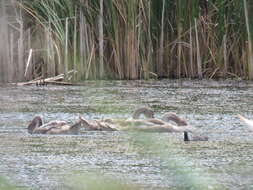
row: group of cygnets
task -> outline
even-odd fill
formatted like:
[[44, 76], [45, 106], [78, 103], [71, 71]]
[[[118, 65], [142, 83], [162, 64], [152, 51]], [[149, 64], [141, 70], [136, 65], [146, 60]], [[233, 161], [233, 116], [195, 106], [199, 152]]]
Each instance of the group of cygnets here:
[[[203, 136], [192, 136], [190, 137], [188, 133], [197, 133], [197, 129], [191, 126], [183, 119], [178, 116], [174, 113], [170, 112], [164, 114], [160, 119], [154, 117], [154, 111], [149, 108], [144, 107], [138, 109], [134, 111], [132, 118], [126, 119], [110, 119], [92, 120], [88, 120], [82, 117], [79, 117], [78, 121], [77, 121], [71, 125], [64, 121], [59, 121], [55, 120], [44, 124], [41, 116], [37, 116], [32, 120], [28, 126], [28, 132], [31, 134], [68, 134], [75, 135], [79, 134], [80, 127], [82, 127], [88, 131], [133, 131], [156, 132], [179, 132], [184, 133], [184, 141], [207, 141], [209, 137]], [[253, 122], [240, 115], [238, 117], [248, 125], [253, 132]], [[146, 118], [140, 118], [142, 114]], [[172, 121], [176, 124], [169, 123], [169, 121]]]

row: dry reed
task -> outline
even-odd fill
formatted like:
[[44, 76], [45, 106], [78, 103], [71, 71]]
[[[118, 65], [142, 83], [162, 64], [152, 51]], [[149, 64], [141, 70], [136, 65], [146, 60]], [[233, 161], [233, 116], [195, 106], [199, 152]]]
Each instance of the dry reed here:
[[[253, 79], [252, 22], [249, 18], [250, 10], [249, 1], [226, 0], [221, 2], [216, 1], [198, 0], [185, 1], [181, 0], [166, 0], [160, 1], [150, 0], [146, 1], [142, 0], [105, 0], [79, 0], [75, 1], [69, 0], [47, 0], [41, 1], [19, 0], [13, 1], [2, 0], [0, 10], [0, 27], [1, 43], [7, 45], [0, 48], [0, 64], [1, 74], [0, 81], [7, 82], [30, 80], [37, 77], [55, 76], [61, 73], [66, 73], [70, 70], [77, 70], [73, 80], [99, 79], [111, 78], [116, 79], [131, 79], [168, 77], [173, 78], [189, 77], [194, 78], [240, 77]], [[30, 66], [25, 76], [26, 63], [31, 49], [33, 50]], [[8, 19], [13, 16], [13, 20]], [[9, 11], [10, 7], [14, 10]]]

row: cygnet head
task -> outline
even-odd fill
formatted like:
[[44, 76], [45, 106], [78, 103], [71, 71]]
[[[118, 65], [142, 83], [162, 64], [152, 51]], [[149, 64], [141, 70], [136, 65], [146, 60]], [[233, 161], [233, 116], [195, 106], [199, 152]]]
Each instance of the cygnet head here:
[[87, 120], [80, 116], [79, 115], [79, 119], [77, 123], [82, 124], [85, 126], [90, 126], [91, 125]]
[[32, 134], [35, 128], [39, 127], [44, 124], [43, 123], [43, 122], [41, 117], [39, 116], [35, 116], [37, 117], [34, 117], [30, 124], [28, 126], [28, 133]]
[[162, 117], [162, 120], [168, 122], [168, 121], [172, 121], [174, 122], [179, 126], [186, 126], [187, 124], [187, 122], [183, 119], [176, 115], [176, 114], [172, 112], [167, 112], [169, 113], [165, 113]]
[[136, 110], [133, 114], [133, 119], [138, 119], [140, 116], [141, 115], [143, 114], [145, 117], [150, 118], [154, 118], [154, 111], [152, 109], [145, 107], [141, 108], [140, 108]]

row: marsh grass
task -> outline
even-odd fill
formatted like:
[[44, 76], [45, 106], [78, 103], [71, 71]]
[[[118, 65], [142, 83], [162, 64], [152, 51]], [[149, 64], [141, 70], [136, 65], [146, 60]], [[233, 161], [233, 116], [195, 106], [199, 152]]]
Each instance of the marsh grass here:
[[[194, 0], [190, 1], [178, 0], [165, 0], [161, 1], [149, 0], [106, 0], [94, 0], [90, 1], [80, 0], [73, 1], [67, 0], [49, 0], [39, 1], [21, 0], [11, 1], [16, 9], [18, 21], [16, 33], [11, 32], [7, 23], [10, 22], [5, 15], [11, 13], [5, 10], [8, 6], [7, 1], [2, 0], [1, 13], [1, 26], [0, 35], [4, 36], [4, 43], [9, 45], [0, 52], [2, 76], [2, 81], [31, 79], [40, 76], [44, 77], [57, 75], [73, 69], [78, 71], [73, 80], [98, 79], [129, 79], [169, 77], [174, 78], [202, 78], [237, 77], [252, 78], [252, 18], [252, 1], [225, 0], [221, 1]], [[24, 70], [30, 48], [33, 48], [32, 62], [28, 78], [24, 78]], [[18, 37], [18, 44], [14, 43]], [[18, 55], [13, 54], [18, 51]]]

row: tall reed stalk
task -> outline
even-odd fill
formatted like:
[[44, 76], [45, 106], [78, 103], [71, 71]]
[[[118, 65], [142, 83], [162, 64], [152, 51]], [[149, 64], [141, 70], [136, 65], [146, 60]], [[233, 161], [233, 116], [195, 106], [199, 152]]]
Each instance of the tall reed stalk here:
[[[247, 32], [248, 36], [247, 34], [248, 40], [248, 75], [249, 79], [253, 79], [253, 56], [252, 41], [253, 43], [252, 39], [252, 35], [251, 32], [253, 32], [253, 31], [250, 30], [250, 24], [249, 17], [248, 8], [247, 4], [248, 5], [246, 0], [244, 0], [244, 7], [245, 17]], [[250, 6], [250, 3], [249, 4]], [[253, 11], [253, 8], [252, 9]]]
[[[8, 44], [6, 40], [9, 38], [7, 38], [8, 28], [6, 20], [6, 13], [4, 1], [0, 1], [0, 26], [1, 24], [0, 31], [0, 36], [1, 36], [0, 40], [0, 44], [6, 44], [6, 43]], [[3, 55], [8, 53], [7, 48], [2, 45], [0, 47], [0, 53], [1, 51], [0, 57], [0, 61], [1, 81], [6, 82], [7, 80], [6, 73], [7, 75], [5, 66], [7, 65], [8, 67], [8, 64], [5, 65], [6, 62], [8, 62], [8, 57]]]

